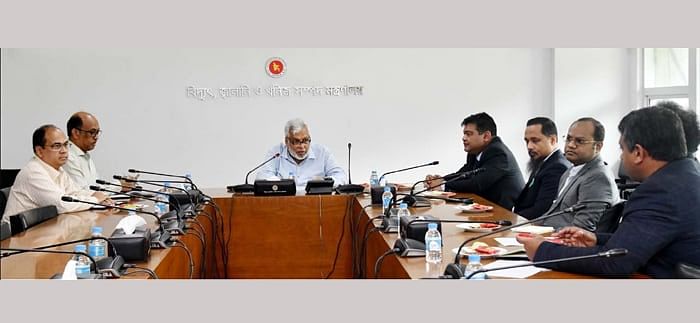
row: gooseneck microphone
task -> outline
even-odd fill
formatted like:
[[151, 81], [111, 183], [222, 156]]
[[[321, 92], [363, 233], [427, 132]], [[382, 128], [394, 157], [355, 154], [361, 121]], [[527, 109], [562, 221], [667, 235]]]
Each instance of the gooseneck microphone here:
[[92, 264], [91, 267], [91, 273], [89, 279], [98, 279], [103, 278], [101, 274], [96, 275], [92, 274], [92, 267], [98, 268], [97, 261], [96, 263], [95, 259], [85, 252], [54, 250], [32, 249], [23, 248], [0, 248], [0, 251], [10, 251], [14, 253], [0, 253], [0, 258], [8, 257], [15, 254], [20, 253], [30, 252], [39, 253], [62, 254], [80, 255], [84, 256], [89, 259]]
[[432, 199], [444, 200], [449, 202], [466, 203], [472, 203], [472, 199], [461, 199], [451, 198], [432, 196], [426, 197], [418, 195], [443, 185], [450, 182], [465, 179], [481, 172], [484, 171], [484, 168], [478, 168], [473, 170], [459, 173], [455, 173], [443, 176], [444, 182], [427, 188], [415, 193], [413, 192], [415, 187], [418, 183], [427, 182], [427, 180], [417, 182], [413, 185], [409, 194], [403, 197], [402, 201], [409, 206], [414, 206], [421, 202], [424, 202], [426, 207], [431, 205], [427, 200]]
[[351, 148], [352, 144], [348, 141], [348, 184], [337, 186], [336, 191], [340, 194], [358, 194], [364, 192], [364, 186], [356, 184], [352, 184], [351, 177]]
[[147, 171], [132, 169], [128, 169], [128, 173], [144, 174], [162, 176], [167, 177], [180, 178], [184, 179], [190, 184], [191, 184], [194, 189], [197, 189], [196, 186], [190, 178], [186, 176], [162, 173]]
[[378, 182], [381, 182], [383, 178], [387, 175], [401, 172], [414, 169], [419, 168], [436, 165], [440, 164], [439, 163], [439, 161], [434, 161], [432, 162], [420, 165], [410, 167], [392, 171], [388, 172], [385, 173], [380, 176]]
[[92, 237], [88, 238], [63, 242], [24, 250], [25, 251], [15, 251], [11, 253], [6, 253], [1, 256], [8, 257], [13, 255], [20, 254], [27, 252], [37, 252], [37, 250], [42, 250], [73, 244], [97, 240], [101, 240], [105, 241], [112, 251], [113, 257], [105, 257], [95, 262], [96, 273], [97, 272], [109, 278], [120, 278], [125, 261], [122, 256], [118, 255], [117, 251], [113, 243], [108, 239], [104, 237]]
[[461, 257], [461, 251], [466, 244], [491, 235], [510, 230], [514, 228], [537, 222], [556, 216], [564, 214], [576, 212], [587, 207], [585, 204], [578, 204], [560, 211], [531, 220], [505, 227], [465, 240], [459, 247], [453, 263], [448, 264], [445, 270], [445, 276], [457, 278], [464, 276], [464, 269], [460, 263]]
[[107, 205], [76, 199], [70, 196], [62, 196], [61, 200], [68, 202], [73, 202], [89, 204], [93, 205], [102, 206], [108, 208], [116, 209], [126, 211], [132, 211], [137, 213], [146, 214], [150, 215], [156, 219], [158, 223], [160, 231], [156, 231], [151, 237], [151, 247], [163, 249], [171, 246], [170, 241], [171, 235], [165, 228], [160, 218], [156, 213], [119, 207], [115, 206]]
[[261, 167], [273, 160], [280, 157], [280, 153], [277, 153], [265, 161], [248, 172], [245, 179], [245, 184], [235, 185], [231, 186], [227, 186], [227, 190], [232, 193], [249, 193], [254, 191], [254, 187], [252, 184], [248, 184], [248, 179], [250, 174]]
[[[113, 175], [114, 179], [126, 181], [126, 182], [137, 183], [149, 184], [149, 185], [161, 187], [167, 189], [172, 189], [184, 192], [189, 201], [194, 207], [195, 201], [189, 191], [185, 189], [175, 186], [169, 186], [164, 184], [179, 183], [190, 183], [186, 181], [163, 181], [147, 180], [131, 179], [121, 176], [117, 175]], [[158, 192], [158, 194], [164, 194], [172, 196], [172, 193], [168, 194], [168, 192]], [[134, 190], [140, 190], [136, 187], [131, 189]]]
[[[472, 278], [476, 274], [508, 269], [531, 266], [537, 266], [549, 264], [566, 262], [586, 259], [595, 258], [610, 258], [623, 256], [627, 254], [629, 250], [622, 248], [616, 248], [594, 254], [588, 255], [571, 257], [548, 260], [508, 266], [498, 267], [496, 268], [482, 269], [472, 272], [464, 278], [468, 279]], [[461, 278], [460, 276], [455, 278]]]

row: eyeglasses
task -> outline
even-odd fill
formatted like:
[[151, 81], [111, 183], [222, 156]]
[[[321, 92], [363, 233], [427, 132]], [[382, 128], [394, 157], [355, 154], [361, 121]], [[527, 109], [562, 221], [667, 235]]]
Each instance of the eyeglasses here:
[[573, 142], [575, 146], [578, 146], [598, 142], [595, 140], [585, 140], [581, 138], [575, 138], [568, 136], [563, 136], [562, 138], [564, 139], [566, 144]]
[[66, 143], [55, 143], [51, 145], [47, 146], [44, 147], [46, 147], [53, 151], [60, 151], [62, 148], [67, 149], [71, 146], [71, 143], [68, 141], [64, 142]]
[[300, 140], [293, 138], [287, 138], [288, 141], [290, 145], [296, 146], [299, 145], [306, 145], [310, 144], [311, 140], [311, 138], [307, 138]]
[[101, 129], [84, 130], [79, 128], [76, 128], [76, 130], [89, 134], [91, 137], [95, 138], [99, 137], [102, 132]]

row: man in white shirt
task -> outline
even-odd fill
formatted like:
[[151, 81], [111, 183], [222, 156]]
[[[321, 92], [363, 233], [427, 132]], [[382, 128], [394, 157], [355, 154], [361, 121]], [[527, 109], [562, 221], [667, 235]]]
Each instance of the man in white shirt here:
[[67, 131], [70, 141], [68, 159], [63, 168], [77, 185], [84, 189], [88, 189], [90, 185], [96, 185], [95, 180], [99, 178], [94, 162], [90, 153], [95, 147], [101, 133], [99, 122], [94, 116], [86, 112], [77, 112], [71, 116], [67, 123]]
[[348, 181], [344, 169], [338, 165], [330, 151], [325, 147], [317, 143], [312, 144], [308, 126], [302, 119], [294, 119], [287, 122], [285, 126], [285, 142], [274, 146], [267, 154], [267, 159], [279, 153], [280, 157], [264, 166], [257, 174], [256, 179], [285, 178], [294, 177], [297, 191], [303, 191], [308, 181], [315, 178], [330, 177], [334, 180], [334, 186], [343, 185]]
[[65, 202], [61, 200], [62, 196], [69, 195], [81, 200], [108, 205], [112, 204], [111, 200], [103, 193], [83, 189], [72, 181], [62, 167], [67, 162], [70, 143], [60, 129], [53, 125], [44, 125], [33, 132], [33, 147], [35, 155], [19, 172], [11, 189], [3, 216], [3, 221], [9, 221], [9, 216], [31, 209], [44, 206], [55, 205], [60, 213], [64, 213], [85, 210], [91, 207], [88, 203]]

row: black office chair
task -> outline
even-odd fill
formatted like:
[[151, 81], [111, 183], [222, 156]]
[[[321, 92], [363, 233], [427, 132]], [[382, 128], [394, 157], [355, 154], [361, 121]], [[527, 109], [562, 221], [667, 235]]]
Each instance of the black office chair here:
[[34, 226], [52, 218], [55, 218], [58, 214], [56, 206], [52, 205], [36, 208], [19, 213], [10, 217], [10, 220], [12, 235], [22, 232]]
[[700, 267], [695, 266], [688, 264], [683, 263], [679, 263], [676, 268], [676, 276], [677, 278], [686, 279], [700, 279]]
[[12, 186], [20, 169], [0, 169], [0, 188], [4, 188]]
[[0, 188], [1, 193], [0, 194], [0, 221], [2, 220], [3, 216], [6, 206], [9, 196], [9, 194], [11, 187], [6, 187], [1, 189]]
[[612, 233], [616, 231], [622, 217], [623, 212], [626, 202], [627, 201], [623, 200], [612, 206], [607, 209], [606, 210], [599, 221], [596, 229], [596, 233]]
[[615, 181], [619, 191], [620, 199], [628, 200], [633, 191], [642, 183], [640, 183], [632, 180], [626, 173], [624, 169], [621, 160], [618, 169], [618, 177]]

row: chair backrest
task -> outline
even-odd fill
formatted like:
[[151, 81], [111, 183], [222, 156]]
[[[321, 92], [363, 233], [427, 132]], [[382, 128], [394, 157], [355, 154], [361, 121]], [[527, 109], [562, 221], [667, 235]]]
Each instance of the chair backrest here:
[[597, 226], [596, 233], [611, 233], [615, 232], [620, 222], [623, 212], [626, 201], [624, 200], [610, 207], [604, 212], [599, 221]]
[[676, 268], [676, 276], [677, 278], [688, 279], [700, 279], [700, 267], [695, 266], [688, 264], [683, 263], [679, 263]]
[[9, 196], [9, 192], [11, 188], [12, 187], [6, 187], [1, 189], [0, 188], [1, 193], [0, 194], [0, 221], [2, 220], [5, 209]]
[[19, 173], [20, 169], [0, 169], [0, 188], [4, 188], [12, 186], [18, 173]]
[[53, 205], [36, 208], [22, 212], [16, 215], [11, 216], [10, 218], [12, 233], [15, 234], [27, 230], [27, 229], [40, 223], [55, 217], [58, 216], [57, 207]]

